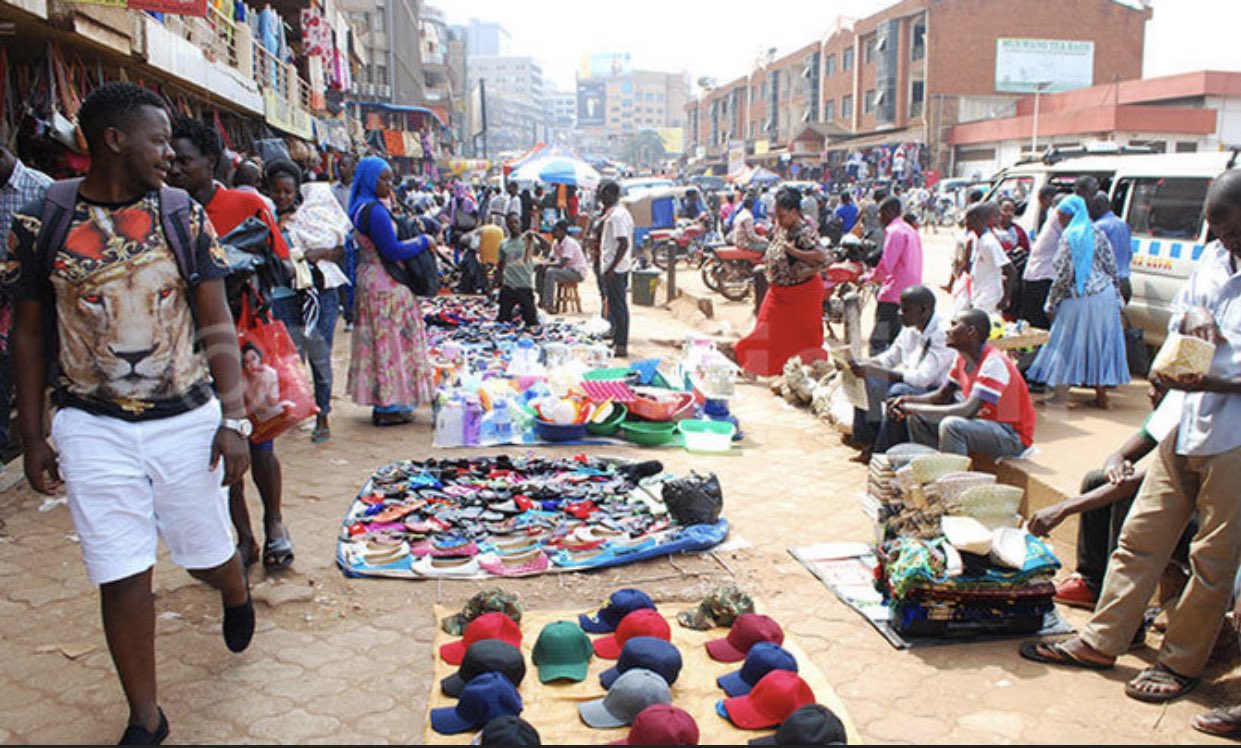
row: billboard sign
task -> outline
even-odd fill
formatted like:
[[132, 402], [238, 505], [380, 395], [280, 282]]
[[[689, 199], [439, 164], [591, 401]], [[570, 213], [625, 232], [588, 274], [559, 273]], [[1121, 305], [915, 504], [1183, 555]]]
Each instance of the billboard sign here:
[[597, 78], [628, 76], [632, 72], [631, 55], [627, 53], [604, 53], [591, 55], [590, 60], [590, 77]]
[[1046, 93], [1084, 88], [1093, 85], [1094, 42], [1050, 39], [998, 38], [996, 44], [996, 91], [1003, 93]]
[[579, 127], [603, 127], [606, 123], [606, 85], [603, 81], [579, 80], [577, 84], [577, 122]]
[[738, 174], [745, 169], [745, 142], [740, 140], [729, 141], [727, 154], [728, 156], [728, 172], [731, 176]]

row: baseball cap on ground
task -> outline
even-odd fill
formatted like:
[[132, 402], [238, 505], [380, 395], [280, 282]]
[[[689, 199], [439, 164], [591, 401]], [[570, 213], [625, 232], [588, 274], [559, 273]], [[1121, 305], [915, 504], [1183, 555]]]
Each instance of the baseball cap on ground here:
[[595, 640], [593, 644], [596, 655], [606, 659], [617, 659], [625, 643], [634, 637], [649, 636], [667, 641], [671, 641], [671, 628], [661, 614], [652, 609], [640, 609], [628, 614], [618, 625], [615, 633]]
[[785, 719], [775, 734], [750, 740], [749, 745], [795, 745], [799, 746], [818, 745], [843, 745], [848, 744], [846, 729], [839, 717], [826, 707], [818, 704], [812, 704], [798, 709]]
[[541, 683], [562, 679], [580, 682], [585, 679], [589, 663], [593, 653], [592, 646], [589, 638], [578, 625], [569, 621], [558, 621], [546, 625], [540, 633], [533, 650], [532, 659], [538, 670], [539, 679]]
[[603, 698], [579, 704], [579, 713], [583, 722], [592, 728], [604, 729], [629, 725], [647, 707], [657, 704], [671, 704], [671, 691], [661, 676], [649, 670], [633, 669], [619, 677]]
[[677, 618], [679, 624], [690, 629], [704, 631], [716, 627], [730, 627], [738, 616], [755, 611], [752, 599], [736, 585], [729, 584], [720, 586], [711, 591], [696, 608], [678, 613]]
[[440, 649], [441, 658], [449, 664], [458, 665], [462, 663], [466, 650], [473, 644], [479, 641], [491, 639], [498, 639], [520, 648], [522, 637], [520, 629], [516, 622], [503, 613], [494, 612], [484, 614], [472, 621], [466, 628], [463, 638], [443, 645]]
[[660, 746], [683, 745], [699, 745], [699, 729], [693, 717], [683, 710], [669, 705], [652, 705], [640, 712], [634, 720], [628, 736], [624, 739], [609, 744], [614, 745], [656, 745]]
[[770, 642], [759, 642], [752, 646], [746, 656], [745, 662], [740, 670], [719, 677], [716, 682], [730, 697], [744, 695], [750, 692], [755, 684], [768, 673], [774, 670], [783, 670], [798, 673], [798, 665], [793, 655], [778, 645]]
[[784, 637], [782, 629], [776, 621], [768, 616], [755, 614], [746, 614], [738, 617], [730, 629], [726, 638], [707, 642], [705, 646], [710, 656], [717, 661], [726, 662], [739, 662], [743, 660], [751, 647], [760, 641], [764, 641], [782, 644]]
[[762, 677], [748, 695], [729, 698], [722, 701], [723, 712], [733, 724], [744, 729], [762, 729], [778, 725], [798, 709], [816, 701], [811, 689], [796, 673], [780, 670], [775, 670]]
[[447, 616], [441, 620], [440, 627], [446, 633], [452, 636], [461, 636], [469, 623], [476, 618], [488, 612], [503, 612], [520, 625], [523, 611], [523, 607], [517, 595], [500, 589], [488, 589], [473, 595], [465, 604], [460, 612]]
[[542, 745], [540, 735], [534, 727], [524, 720], [515, 716], [502, 716], [489, 721], [471, 743], [477, 745], [535, 746]]
[[584, 631], [595, 634], [615, 632], [617, 626], [624, 617], [635, 610], [644, 609], [656, 609], [655, 604], [647, 594], [637, 589], [627, 588], [615, 591], [610, 597], [608, 603], [598, 610], [596, 617], [592, 618], [583, 613], [579, 617], [579, 624]]
[[477, 677], [465, 686], [460, 699], [455, 706], [432, 709], [430, 716], [432, 728], [442, 734], [456, 734], [481, 727], [497, 717], [518, 715], [523, 709], [522, 701], [514, 685], [504, 676], [498, 673], [487, 673]]
[[512, 644], [496, 639], [474, 642], [466, 651], [459, 670], [441, 681], [441, 689], [446, 696], [458, 698], [464, 689], [465, 685], [480, 675], [491, 672], [497, 672], [505, 676], [515, 686], [519, 687], [526, 673], [526, 666], [520, 650]]
[[650, 670], [659, 674], [671, 687], [676, 681], [683, 664], [682, 658], [677, 648], [671, 643], [655, 637], [639, 636], [626, 641], [621, 651], [616, 665], [600, 673], [600, 682], [604, 689], [610, 688], [620, 675], [630, 670], [639, 668]]

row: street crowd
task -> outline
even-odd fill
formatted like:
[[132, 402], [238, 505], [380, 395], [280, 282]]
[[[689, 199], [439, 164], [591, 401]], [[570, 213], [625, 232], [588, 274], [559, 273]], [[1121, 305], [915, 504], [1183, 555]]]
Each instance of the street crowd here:
[[[135, 85], [102, 85], [85, 99], [78, 117], [92, 157], [86, 178], [55, 183], [0, 149], [0, 235], [7, 235], [3, 278], [15, 311], [8, 343], [27, 479], [42, 494], [65, 489], [90, 580], [100, 588], [104, 630], [130, 709], [124, 743], [159, 743], [170, 730], [157, 698], [152, 576], [159, 538], [177, 563], [221, 593], [224, 638], [230, 651], [247, 649], [256, 624], [244, 568], [255, 563], [277, 571], [294, 563], [294, 546], [281, 514], [282, 472], [274, 440], [252, 441], [256, 411], [284, 409], [260, 349], [239, 343], [237, 321], [258, 313], [282, 323], [312, 374], [316, 417], [310, 439], [329, 442], [334, 338], [341, 316], [351, 332], [346, 394], [370, 409], [375, 427], [401, 426], [434, 397], [422, 303], [411, 284], [446, 278], [458, 293], [498, 293], [499, 318], [535, 327], [554, 306], [558, 287], [596, 278], [616, 357], [629, 356], [629, 277], [638, 262], [634, 221], [614, 180], [583, 192], [569, 187], [496, 189], [400, 178], [383, 158], [340, 156], [326, 169], [282, 159], [232, 162], [210, 123], [169, 116], [161, 99]], [[767, 289], [753, 330], [727, 351], [740, 367], [758, 377], [777, 374], [790, 357], [824, 358], [824, 274], [842, 237], [854, 235], [876, 249], [863, 280], [877, 289], [868, 355], [846, 364], [867, 386], [869, 408], [856, 410], [851, 443], [862, 460], [908, 440], [958, 454], [1016, 458], [1033, 446], [1037, 408], [1030, 389], [1050, 392], [1041, 407], [1064, 407], [1070, 386], [1091, 388], [1098, 407], [1109, 407], [1108, 391], [1130, 381], [1121, 311], [1130, 295], [1128, 231], [1095, 181], [1083, 177], [1069, 193], [1040, 192], [1038, 228], [1031, 236], [1013, 221], [1013, 201], [972, 198], [963, 219], [946, 307], [926, 284], [919, 224], [936, 223], [939, 209], [926, 185], [900, 179], [872, 189], [865, 183], [685, 194], [679, 216], [708, 224], [737, 247], [762, 253]], [[1189, 693], [1202, 673], [1230, 603], [1241, 549], [1241, 521], [1227, 486], [1241, 475], [1241, 433], [1226, 424], [1241, 411], [1241, 375], [1231, 346], [1241, 339], [1237, 263], [1241, 255], [1241, 171], [1229, 171], [1214, 182], [1205, 211], [1215, 238], [1175, 301], [1172, 328], [1216, 345], [1211, 373], [1187, 379], [1151, 379], [1155, 414], [1084, 483], [1082, 495], [1035, 514], [1030, 527], [1037, 535], [1080, 513], [1077, 574], [1057, 584], [1057, 599], [1095, 609], [1087, 628], [1065, 643], [1023, 645], [1021, 656], [1056, 665], [1106, 669], [1142, 634], [1142, 615], [1167, 562], [1179, 548], [1194, 570], [1171, 615], [1158, 662], [1125, 686], [1133, 698], [1162, 703]], [[1004, 317], [1049, 331], [1049, 340], [1024, 370], [988, 341]], [[241, 482], [248, 470], [260, 495], [264, 535], [259, 544]], [[1241, 709], [1204, 716], [1202, 725], [1224, 734], [1241, 734]], [[240, 279], [227, 247], [258, 246], [258, 269]], [[49, 427], [45, 393], [51, 387], [56, 408]], [[1133, 467], [1148, 452], [1155, 456], [1144, 472]]]

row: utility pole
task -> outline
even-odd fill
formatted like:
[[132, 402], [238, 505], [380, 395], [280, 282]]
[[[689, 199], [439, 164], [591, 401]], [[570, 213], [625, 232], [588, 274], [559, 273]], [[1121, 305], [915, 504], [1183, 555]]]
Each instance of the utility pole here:
[[1051, 86], [1052, 81], [1041, 81], [1035, 84], [1035, 94], [1031, 148], [1031, 158], [1037, 158], [1037, 144], [1039, 113], [1040, 96], [1043, 90]]

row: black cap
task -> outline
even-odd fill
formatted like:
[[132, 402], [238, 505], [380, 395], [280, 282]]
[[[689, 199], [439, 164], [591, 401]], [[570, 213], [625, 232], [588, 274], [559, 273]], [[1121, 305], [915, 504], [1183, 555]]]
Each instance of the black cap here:
[[532, 745], [536, 746], [542, 745], [540, 736], [536, 729], [527, 722], [516, 716], [501, 716], [490, 721], [483, 728], [477, 741], [478, 745], [508, 745], [513, 746]]
[[506, 677], [515, 687], [519, 687], [526, 673], [526, 666], [520, 650], [509, 643], [499, 640], [481, 640], [471, 645], [466, 651], [459, 670], [441, 681], [441, 688], [446, 697], [459, 698], [467, 683], [483, 673], [497, 672]]
[[781, 724], [774, 735], [749, 740], [749, 745], [847, 745], [847, 735], [843, 723], [829, 708], [818, 704], [812, 704], [797, 709]]

